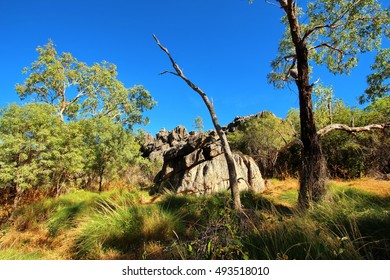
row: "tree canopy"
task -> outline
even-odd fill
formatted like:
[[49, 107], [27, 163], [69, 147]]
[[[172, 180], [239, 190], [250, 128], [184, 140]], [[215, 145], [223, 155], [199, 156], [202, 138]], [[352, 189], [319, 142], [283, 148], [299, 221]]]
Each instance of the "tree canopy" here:
[[85, 117], [94, 117], [107, 116], [115, 121], [131, 128], [135, 124], [147, 123], [148, 119], [143, 118], [142, 113], [146, 110], [150, 109], [156, 104], [149, 92], [140, 85], [135, 86], [131, 88], [126, 88], [123, 83], [118, 80], [116, 66], [105, 61], [101, 63], [96, 63], [91, 66], [74, 58], [71, 53], [66, 53], [58, 54], [52, 41], [50, 41], [43, 47], [40, 46], [36, 49], [39, 55], [37, 60], [33, 62], [31, 66], [24, 69], [23, 73], [29, 75], [23, 84], [16, 84], [16, 90], [22, 100], [31, 95], [38, 101], [55, 105], [57, 113], [63, 120], [66, 118], [73, 120]]
[[[273, 70], [268, 77], [269, 81], [278, 87], [283, 87], [288, 82], [294, 81], [290, 74], [291, 70], [297, 67], [297, 54], [293, 40], [299, 40], [300, 44], [306, 44], [311, 71], [314, 65], [325, 65], [333, 74], [348, 74], [358, 64], [359, 54], [380, 49], [383, 35], [388, 35], [390, 20], [390, 13], [388, 9], [382, 9], [381, 5], [375, 0], [318, 0], [308, 2], [306, 7], [298, 7], [296, 1], [288, 0], [277, 0], [286, 13], [282, 20], [287, 29], [279, 43], [278, 54], [271, 64]], [[376, 69], [385, 60], [388, 50], [383, 50], [379, 52], [376, 64]], [[296, 38], [292, 38], [290, 29], [292, 18], [289, 19], [288, 14], [295, 14], [295, 34]], [[315, 79], [320, 78], [314, 75]]]

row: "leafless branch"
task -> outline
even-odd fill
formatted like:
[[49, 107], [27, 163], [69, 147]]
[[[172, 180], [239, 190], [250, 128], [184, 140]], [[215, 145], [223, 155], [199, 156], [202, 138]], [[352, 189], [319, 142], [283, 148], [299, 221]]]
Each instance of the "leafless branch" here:
[[317, 131], [317, 137], [321, 137], [332, 131], [337, 130], [345, 131], [349, 133], [356, 133], [370, 131], [375, 129], [382, 130], [388, 127], [390, 127], [390, 122], [386, 123], [380, 124], [373, 124], [361, 127], [350, 127], [346, 125], [342, 124], [332, 124], [325, 127]]
[[282, 58], [287, 62], [292, 61], [290, 60], [294, 60], [295, 63], [296, 59], [296, 54], [293, 54], [285, 56]]
[[174, 72], [167, 70], [160, 73], [160, 75], [163, 75], [169, 73], [167, 74], [171, 74], [177, 76], [178, 76], [178, 74]]
[[265, 0], [266, 3], [273, 6], [280, 8], [282, 8], [281, 5], [282, 4], [278, 4], [274, 2], [267, 0]]
[[281, 132], [277, 129], [276, 130], [281, 137], [285, 144], [286, 144], [287, 146], [288, 142]]
[[302, 141], [298, 138], [296, 138], [298, 137], [294, 138], [279, 150], [278, 153], [281, 153], [288, 150], [291, 147], [296, 144], [298, 144], [302, 149], [303, 145]]
[[310, 85], [312, 87], [314, 87], [320, 80], [320, 78], [318, 78], [315, 82]]
[[342, 24], [337, 25], [333, 23], [331, 24], [319, 25], [312, 28], [307, 31], [303, 37], [303, 40], [305, 40], [313, 33], [318, 30], [326, 28], [330, 29], [334, 29], [338, 27], [342, 26]]

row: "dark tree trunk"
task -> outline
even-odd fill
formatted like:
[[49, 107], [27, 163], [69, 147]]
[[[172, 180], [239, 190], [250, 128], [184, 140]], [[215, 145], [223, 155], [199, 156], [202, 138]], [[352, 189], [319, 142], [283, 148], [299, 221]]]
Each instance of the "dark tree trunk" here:
[[295, 59], [298, 72], [298, 77], [296, 81], [299, 93], [301, 134], [301, 139], [303, 147], [300, 174], [299, 204], [301, 208], [305, 209], [309, 207], [310, 203], [318, 201], [323, 195], [325, 191], [326, 167], [324, 163], [321, 146], [317, 132], [314, 118], [312, 102], [312, 86], [309, 81], [309, 73], [308, 50], [304, 40], [302, 37], [300, 27], [297, 16], [297, 8], [294, 1], [290, 0], [286, 2], [280, 1], [288, 17], [292, 41], [295, 47], [295, 51], [296, 55]]

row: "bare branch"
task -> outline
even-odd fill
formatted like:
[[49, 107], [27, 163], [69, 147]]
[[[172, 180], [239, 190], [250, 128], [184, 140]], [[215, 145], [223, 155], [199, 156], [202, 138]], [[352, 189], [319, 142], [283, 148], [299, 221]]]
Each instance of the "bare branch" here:
[[282, 58], [287, 62], [288, 62], [292, 60], [296, 61], [296, 59], [297, 55], [295, 54], [290, 54], [292, 55], [288, 55]]
[[288, 144], [288, 142], [281, 132], [277, 129], [276, 130], [286, 145]]
[[303, 37], [303, 41], [307, 39], [311, 34], [318, 30], [326, 28], [330, 29], [334, 29], [338, 27], [342, 26], [342, 24], [337, 25], [333, 23], [331, 24], [319, 25], [312, 28], [307, 31]]
[[338, 52], [342, 55], [344, 54], [344, 51], [335, 47], [332, 45], [328, 43], [323, 43], [321, 44], [320, 44], [316, 46], [310, 48], [309, 50], [317, 49], [319, 48], [326, 47]]
[[320, 78], [318, 78], [315, 82], [310, 85], [312, 87], [314, 87], [320, 80]]
[[171, 74], [177, 76], [178, 76], [178, 74], [174, 72], [167, 70], [164, 71], [159, 74], [162, 75], [167, 74]]
[[350, 127], [346, 125], [342, 124], [332, 124], [325, 127], [317, 131], [317, 137], [321, 137], [332, 131], [337, 130], [345, 131], [349, 133], [356, 133], [370, 131], [375, 129], [382, 130], [388, 127], [390, 127], [390, 122], [386, 123], [380, 124], [373, 124], [361, 127]]
[[[200, 95], [205, 102], [209, 110], [210, 110], [210, 104], [211, 104], [207, 96], [199, 87], [194, 84], [184, 75], [182, 71], [169, 52], [167, 48], [162, 45], [156, 36], [156, 35], [152, 34], [158, 46], [166, 53], [170, 60], [172, 65], [176, 72], [176, 73], [168, 71], [164, 71], [163, 73], [170, 73], [175, 75], [181, 78], [195, 91]], [[212, 111], [214, 110], [212, 107]]]
[[278, 153], [281, 153], [286, 151], [291, 147], [296, 144], [297, 144], [302, 148], [303, 148], [303, 144], [301, 140], [298, 138], [296, 137], [294, 138], [284, 146], [280, 149], [279, 148]]
[[267, 0], [265, 0], [266, 3], [273, 6], [280, 8], [282, 8], [281, 5], [282, 4], [278, 4], [274, 2]]

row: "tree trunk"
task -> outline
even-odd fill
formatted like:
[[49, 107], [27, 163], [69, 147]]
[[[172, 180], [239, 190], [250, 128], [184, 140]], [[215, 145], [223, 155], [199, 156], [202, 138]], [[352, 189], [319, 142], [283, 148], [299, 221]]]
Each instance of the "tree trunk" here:
[[98, 190], [100, 194], [103, 190], [103, 181], [104, 173], [104, 169], [102, 169], [99, 174], [99, 190]]
[[13, 201], [13, 205], [11, 214], [8, 220], [11, 221], [13, 221], [15, 218], [15, 213], [19, 205], [23, 195], [24, 191], [24, 189], [20, 188], [19, 185], [16, 185], [16, 189], [15, 187], [16, 193]]
[[288, 17], [291, 36], [292, 41], [295, 47], [295, 51], [296, 55], [295, 60], [297, 65], [298, 75], [296, 82], [299, 93], [300, 113], [301, 139], [303, 147], [300, 174], [299, 204], [302, 209], [308, 208], [311, 202], [316, 202], [322, 197], [325, 191], [326, 167], [324, 163], [320, 142], [317, 134], [313, 111], [312, 100], [312, 86], [309, 81], [308, 49], [302, 37], [297, 15], [297, 11], [296, 2], [289, 0], [285, 2], [280, 1]]
[[302, 154], [302, 162], [300, 174], [299, 205], [303, 210], [309, 207], [310, 202], [317, 202], [323, 195], [325, 191], [326, 172], [326, 168], [319, 139], [316, 128], [313, 111], [312, 102], [312, 87], [309, 83], [308, 51], [306, 46], [304, 44], [297, 46], [297, 57], [298, 77], [297, 84], [299, 92], [300, 112], [301, 136], [301, 140], [303, 145]]

